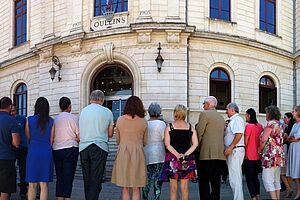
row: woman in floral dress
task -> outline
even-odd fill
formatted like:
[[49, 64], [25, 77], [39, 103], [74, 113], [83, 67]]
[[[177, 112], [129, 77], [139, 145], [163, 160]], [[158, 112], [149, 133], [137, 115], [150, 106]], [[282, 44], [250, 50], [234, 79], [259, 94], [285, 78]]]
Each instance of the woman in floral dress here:
[[262, 134], [260, 139], [261, 139], [260, 143], [259, 152], [262, 152], [262, 169], [263, 167], [262, 175], [263, 183], [266, 190], [269, 194], [271, 199], [280, 199], [280, 191], [281, 187], [280, 182], [280, 170], [284, 165], [284, 161], [283, 136], [283, 130], [279, 123], [280, 115], [281, 115], [278, 107], [274, 106], [270, 106], [265, 109], [266, 111], [266, 116], [267, 124]]

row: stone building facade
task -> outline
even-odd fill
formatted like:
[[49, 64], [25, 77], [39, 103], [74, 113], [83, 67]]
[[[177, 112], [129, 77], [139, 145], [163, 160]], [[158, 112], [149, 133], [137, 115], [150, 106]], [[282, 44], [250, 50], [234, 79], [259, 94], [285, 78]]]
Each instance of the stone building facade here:
[[[189, 109], [189, 121], [195, 125], [202, 106], [203, 98], [211, 94], [220, 95], [220, 112], [225, 113], [224, 108], [229, 101], [237, 102], [243, 114], [251, 106], [259, 112], [260, 119], [264, 119], [263, 108], [265, 104], [276, 104], [283, 112], [292, 110], [292, 106], [300, 102], [299, 84], [300, 70], [300, 1], [291, 0], [224, 0], [221, 4], [221, 0], [112, 0], [84, 0], [1, 0], [0, 14], [0, 96], [9, 96], [16, 99], [20, 113], [32, 115], [35, 101], [39, 96], [45, 96], [50, 102], [52, 116], [59, 112], [58, 101], [60, 97], [67, 96], [71, 98], [73, 106], [73, 112], [78, 114], [82, 108], [88, 104], [90, 90], [97, 88], [106, 90], [107, 98], [106, 105], [113, 110], [116, 118], [129, 95], [137, 95], [142, 99], [146, 108], [152, 102], [157, 102], [162, 105], [164, 118], [168, 121], [172, 119], [172, 112], [175, 105], [179, 103], [186, 105]], [[54, 80], [50, 80], [49, 69], [58, 67], [52, 62], [52, 56], [57, 56], [62, 66], [60, 71], [61, 81], [57, 79], [58, 72]], [[105, 2], [113, 7], [118, 4], [118, 9], [109, 23], [102, 15], [106, 8]], [[270, 13], [273, 8], [273, 23], [267, 22], [270, 28], [266, 30], [262, 25], [265, 12]], [[160, 73], [155, 60], [158, 54], [158, 43], [161, 43], [161, 55], [164, 60]], [[20, 22], [23, 26], [17, 24], [19, 11], [24, 14]], [[268, 11], [262, 9], [263, 4], [267, 5]], [[15, 9], [19, 6], [23, 6], [20, 10]]]

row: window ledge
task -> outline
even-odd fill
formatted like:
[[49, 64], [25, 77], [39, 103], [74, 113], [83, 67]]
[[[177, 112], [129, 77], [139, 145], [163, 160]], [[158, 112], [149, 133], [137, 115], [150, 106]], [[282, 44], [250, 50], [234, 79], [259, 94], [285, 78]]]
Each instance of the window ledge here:
[[256, 33], [257, 32], [266, 34], [277, 38], [282, 39], [282, 36], [280, 36], [276, 34], [271, 33], [266, 31], [264, 31], [258, 28], [255, 28]]
[[30, 41], [28, 39], [26, 42], [21, 44], [17, 46], [14, 46], [8, 49], [8, 51], [14, 51], [16, 49], [20, 49], [29, 48]]
[[238, 22], [234, 22], [221, 19], [217, 18], [212, 18], [208, 17], [207, 19], [210, 21], [214, 21], [222, 23], [228, 23], [226, 24], [236, 25], [237, 23]]

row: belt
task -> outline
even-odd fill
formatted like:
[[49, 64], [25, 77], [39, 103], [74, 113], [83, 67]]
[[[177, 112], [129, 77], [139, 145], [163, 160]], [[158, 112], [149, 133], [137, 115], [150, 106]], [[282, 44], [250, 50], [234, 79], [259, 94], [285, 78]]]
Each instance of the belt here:
[[236, 146], [234, 147], [232, 148], [234, 149], [244, 147], [246, 146]]

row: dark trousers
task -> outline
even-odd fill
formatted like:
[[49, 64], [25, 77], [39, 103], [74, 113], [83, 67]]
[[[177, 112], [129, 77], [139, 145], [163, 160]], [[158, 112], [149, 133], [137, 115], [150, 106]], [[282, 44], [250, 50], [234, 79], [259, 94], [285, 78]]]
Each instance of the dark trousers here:
[[258, 175], [261, 169], [261, 161], [259, 160], [244, 160], [244, 163], [246, 181], [248, 189], [250, 193], [251, 198], [255, 197], [255, 196], [260, 194], [260, 183], [258, 177]]
[[200, 160], [197, 167], [198, 173], [199, 187], [200, 199], [203, 200], [219, 200], [220, 198], [220, 179], [222, 167], [222, 160]]
[[28, 149], [26, 148], [20, 148], [16, 150], [16, 160], [19, 168], [20, 184], [20, 195], [26, 195], [27, 193], [27, 188], [28, 184], [29, 183], [25, 182], [26, 172], [26, 160]]
[[84, 183], [84, 188], [85, 196], [86, 200], [98, 200], [98, 198], [102, 188], [102, 183], [108, 152], [107, 152], [103, 150], [95, 144], [90, 144], [87, 148], [80, 152], [80, 157], [83, 175]]
[[69, 198], [71, 197], [73, 180], [74, 180], [74, 176], [76, 169], [79, 151], [79, 147], [70, 147], [72, 148], [67, 148], [53, 151], [53, 155], [56, 173], [56, 197], [60, 197]]

